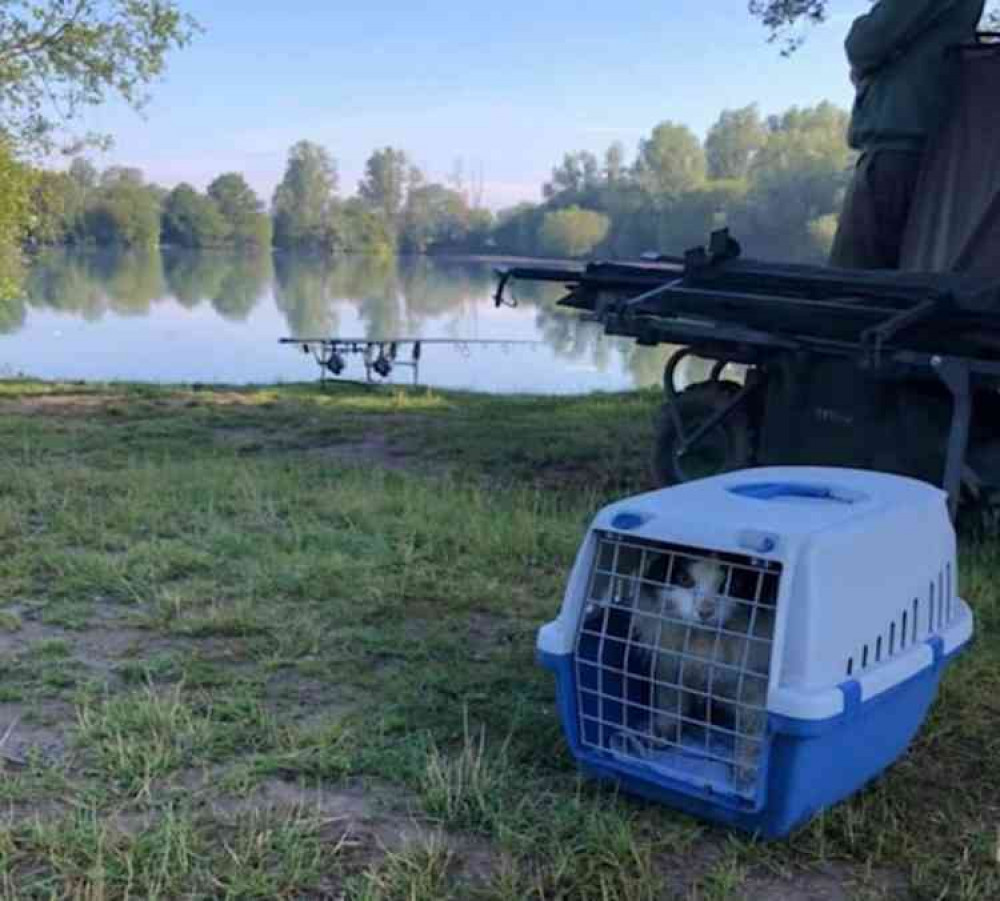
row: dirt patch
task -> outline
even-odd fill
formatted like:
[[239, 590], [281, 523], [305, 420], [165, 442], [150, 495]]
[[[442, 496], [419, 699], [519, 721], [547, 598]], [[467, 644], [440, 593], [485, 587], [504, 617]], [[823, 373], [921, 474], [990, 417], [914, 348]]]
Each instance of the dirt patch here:
[[859, 893], [862, 889], [876, 897], [897, 898], [907, 896], [908, 881], [903, 874], [888, 872], [870, 873], [854, 867], [830, 864], [817, 871], [797, 873], [786, 879], [779, 879], [771, 877], [749, 877], [738, 897], [743, 901], [850, 901], [859, 897]]
[[330, 820], [341, 820], [346, 822], [365, 821], [374, 821], [378, 815], [379, 803], [375, 792], [358, 786], [333, 789], [321, 788], [308, 788], [273, 778], [259, 785], [245, 797], [224, 797], [212, 799], [208, 807], [217, 818], [224, 819], [262, 810], [286, 811], [296, 810]]
[[385, 434], [378, 432], [367, 432], [358, 436], [353, 433], [342, 440], [332, 440], [330, 435], [311, 437], [259, 427], [227, 426], [213, 429], [213, 439], [241, 454], [300, 454], [308, 458], [324, 460], [351, 466], [373, 466], [396, 471], [417, 471], [425, 473], [440, 471], [444, 468], [421, 458], [412, 451], [393, 445]]
[[341, 835], [345, 835], [372, 851], [396, 851], [411, 844], [439, 840], [457, 852], [466, 842], [460, 837], [447, 835], [439, 828], [422, 820], [410, 812], [415, 808], [415, 800], [401, 789], [379, 784], [351, 785], [332, 787], [309, 787], [277, 779], [268, 779], [243, 796], [229, 796], [214, 797], [206, 802], [211, 815], [222, 822], [229, 821], [254, 813], [268, 812], [286, 815], [292, 813], [317, 818]]
[[434, 468], [430, 461], [422, 460], [413, 453], [396, 448], [391, 445], [385, 435], [370, 433], [360, 440], [339, 444], [314, 447], [306, 451], [309, 455], [357, 466], [376, 466], [387, 469], [401, 471], [418, 471], [427, 472]]
[[473, 613], [468, 616], [469, 643], [472, 647], [485, 651], [512, 644], [521, 640], [527, 635], [532, 642], [537, 624], [523, 620], [486, 613]]
[[0, 402], [0, 415], [25, 415], [38, 413], [49, 416], [79, 417], [92, 415], [94, 410], [105, 408], [111, 405], [122, 403], [124, 399], [122, 395], [108, 394], [69, 394], [59, 393], [27, 396]]
[[308, 731], [316, 731], [334, 725], [345, 717], [357, 711], [364, 704], [364, 698], [352, 690], [339, 689], [327, 682], [302, 676], [293, 671], [284, 671], [272, 677], [267, 684], [266, 706], [270, 712], [284, 721], [294, 721], [299, 727]]
[[70, 705], [55, 701], [36, 701], [29, 705], [17, 703], [0, 704], [0, 763], [15, 767], [24, 767], [34, 756], [46, 763], [59, 763], [65, 759], [72, 729], [76, 722], [75, 712]]

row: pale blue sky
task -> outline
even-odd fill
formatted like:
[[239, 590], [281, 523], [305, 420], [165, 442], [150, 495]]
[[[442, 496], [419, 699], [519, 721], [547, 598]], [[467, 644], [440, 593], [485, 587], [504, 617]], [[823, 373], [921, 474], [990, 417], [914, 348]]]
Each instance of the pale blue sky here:
[[791, 60], [783, 59], [748, 12], [746, 0], [639, 0], [630, 4], [569, 0], [486, 2], [359, 0], [187, 0], [186, 5], [206, 29], [189, 48], [174, 55], [143, 120], [114, 103], [91, 114], [87, 125], [114, 134], [117, 146], [96, 162], [141, 165], [150, 178], [168, 186], [185, 179], [201, 187], [221, 171], [242, 171], [267, 198], [281, 175], [288, 147], [302, 137], [324, 144], [339, 161], [344, 190], [351, 191], [372, 148], [388, 144], [404, 148], [431, 177], [444, 178], [458, 158], [484, 174], [486, 203], [495, 207], [538, 196], [540, 185], [565, 150], [588, 149], [599, 152], [617, 138], [633, 153], [639, 139], [661, 120], [674, 119], [702, 134], [722, 110], [758, 101], [766, 114], [829, 99], [846, 107], [852, 98], [841, 47], [850, 20], [869, 5], [863, 0], [834, 1], [831, 21], [810, 33], [806, 46]]

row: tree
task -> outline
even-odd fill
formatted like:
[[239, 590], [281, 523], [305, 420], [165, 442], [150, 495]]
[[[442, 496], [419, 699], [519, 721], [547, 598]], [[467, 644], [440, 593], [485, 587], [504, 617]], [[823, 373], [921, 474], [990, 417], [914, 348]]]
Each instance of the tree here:
[[[769, 32], [771, 41], [782, 39], [785, 45], [783, 52], [787, 54], [795, 50], [802, 42], [801, 32], [796, 30], [796, 26], [818, 24], [826, 19], [830, 0], [748, 0], [749, 12], [760, 19]], [[987, 13], [986, 24], [992, 27], [1000, 27], [1000, 11], [993, 9]]]
[[599, 213], [574, 206], [545, 214], [538, 235], [538, 242], [542, 252], [554, 256], [578, 257], [588, 253], [607, 236], [610, 226], [609, 218]]
[[391, 257], [395, 251], [395, 235], [381, 213], [373, 210], [361, 198], [351, 198], [345, 202], [337, 204], [332, 212], [330, 223], [329, 250], [342, 253], [360, 253], [383, 257]]
[[626, 175], [625, 148], [621, 142], [615, 142], [605, 151], [604, 172], [604, 176], [608, 184], [615, 185], [622, 181]]
[[723, 111], [719, 119], [710, 129], [705, 144], [709, 178], [714, 179], [745, 179], [755, 155], [766, 143], [768, 132], [756, 104], [741, 109]]
[[551, 180], [543, 186], [543, 195], [548, 201], [560, 194], [566, 194], [573, 198], [578, 198], [587, 191], [598, 187], [600, 180], [600, 165], [595, 155], [587, 151], [566, 153], [560, 166], [553, 168]]
[[[0, 303], [10, 298], [16, 290], [20, 273], [20, 248], [26, 224], [30, 202], [31, 179], [29, 170], [16, 159], [7, 142], [0, 138], [0, 184], [3, 188], [0, 192]], [[0, 321], [10, 319], [8, 308], [4, 305], [0, 310]]]
[[467, 236], [471, 215], [465, 196], [458, 191], [439, 184], [429, 184], [415, 189], [410, 192], [403, 220], [401, 243], [406, 250], [422, 253], [441, 245], [457, 245]]
[[100, 176], [96, 167], [87, 159], [83, 157], [75, 157], [69, 167], [68, 174], [80, 191], [86, 193], [94, 190], [98, 185]]
[[692, 247], [703, 244], [710, 233], [729, 224], [731, 215], [745, 206], [748, 186], [743, 180], [720, 180], [708, 181], [701, 187], [686, 192], [663, 209], [656, 212], [655, 242], [644, 249], [679, 254]]
[[236, 221], [262, 211], [262, 203], [241, 174], [235, 173], [226, 173], [215, 178], [207, 189], [208, 196], [215, 201], [220, 212], [227, 220]]
[[700, 184], [705, 178], [707, 166], [704, 149], [696, 136], [685, 126], [666, 121], [656, 126], [650, 137], [640, 142], [639, 153], [635, 168], [637, 180], [642, 188], [650, 195], [663, 197], [676, 196]]
[[818, 237], [830, 222], [811, 228], [811, 223], [839, 212], [843, 191], [848, 178], [851, 154], [843, 140], [849, 115], [831, 104], [823, 103], [813, 108], [791, 110], [770, 120], [768, 141], [755, 157], [750, 170], [750, 187], [746, 205], [734, 218], [733, 226], [738, 235], [744, 237], [748, 252], [757, 256], [818, 261], [822, 250]]
[[538, 251], [537, 244], [538, 231], [546, 211], [545, 207], [526, 202], [523, 202], [515, 206], [498, 212], [494, 232], [494, 240], [497, 247], [505, 252], [528, 255], [536, 255]]
[[31, 211], [24, 237], [28, 243], [36, 246], [68, 243], [72, 240], [76, 217], [83, 212], [77, 187], [72, 178], [64, 172], [38, 171], [33, 173], [30, 204]]
[[228, 236], [229, 228], [227, 221], [212, 198], [201, 194], [188, 184], [181, 184], [168, 194], [163, 206], [162, 223], [162, 233], [164, 242], [190, 248], [203, 248], [216, 246], [224, 243]]
[[88, 236], [100, 245], [114, 245], [128, 247], [152, 247], [158, 242], [160, 235], [160, 207], [157, 195], [151, 187], [128, 178], [114, 180], [101, 188], [94, 202], [88, 207], [84, 219], [84, 227]]
[[147, 99], [143, 89], [162, 73], [168, 53], [187, 44], [197, 29], [195, 21], [170, 0], [0, 0], [0, 125], [17, 152], [51, 151], [60, 133], [87, 107], [99, 104], [112, 95], [139, 109]]
[[338, 184], [336, 164], [330, 155], [323, 147], [308, 141], [301, 141], [290, 150], [284, 177], [275, 192], [273, 203], [275, 242], [279, 247], [320, 249], [328, 246], [330, 217]]
[[126, 185], [141, 186], [145, 185], [145, 177], [142, 171], [136, 167], [112, 166], [103, 171], [99, 179], [99, 185], [103, 188], [124, 184]]
[[420, 171], [410, 164], [404, 151], [386, 147], [374, 152], [367, 161], [365, 175], [359, 186], [359, 197], [373, 210], [381, 214], [390, 228], [395, 232], [399, 228], [403, 209], [409, 192], [423, 181]]
[[270, 217], [263, 212], [263, 204], [243, 176], [237, 173], [226, 173], [215, 179], [208, 187], [207, 194], [215, 203], [220, 213], [228, 225], [229, 241], [238, 246], [269, 247], [272, 240], [272, 229]]

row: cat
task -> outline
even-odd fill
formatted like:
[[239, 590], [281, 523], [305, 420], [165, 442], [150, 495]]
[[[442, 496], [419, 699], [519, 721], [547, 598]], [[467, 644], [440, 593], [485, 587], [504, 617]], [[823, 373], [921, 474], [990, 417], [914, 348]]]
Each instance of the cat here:
[[[669, 557], [656, 562], [648, 570], [636, 600], [632, 621], [632, 636], [653, 659], [652, 668], [656, 714], [652, 726], [654, 736], [670, 743], [679, 742], [685, 721], [721, 721], [738, 736], [734, 740], [733, 778], [742, 787], [755, 781], [766, 724], [767, 681], [774, 627], [774, 609], [759, 607], [752, 623], [754, 636], [768, 641], [749, 641], [752, 607], [724, 593], [728, 568], [716, 559], [675, 558], [672, 584], [665, 584]], [[740, 679], [741, 671], [761, 677]], [[710, 716], [697, 715], [707, 706]], [[702, 695], [711, 695], [710, 705]]]

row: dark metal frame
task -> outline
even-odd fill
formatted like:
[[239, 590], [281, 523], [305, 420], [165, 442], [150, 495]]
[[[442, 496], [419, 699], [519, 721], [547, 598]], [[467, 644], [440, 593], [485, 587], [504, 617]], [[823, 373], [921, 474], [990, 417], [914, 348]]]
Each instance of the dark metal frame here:
[[[977, 387], [1000, 387], [1000, 355], [970, 353], [970, 343], [960, 340], [965, 331], [1000, 331], [1000, 287], [973, 281], [950, 283], [947, 278], [901, 274], [896, 278], [813, 267], [769, 267], [764, 264], [737, 264], [734, 278], [727, 279], [727, 263], [738, 255], [738, 246], [724, 257], [697, 252], [688, 255], [686, 264], [595, 264], [591, 266], [521, 267], [501, 271], [495, 301], [502, 304], [512, 279], [563, 283], [569, 292], [560, 304], [583, 312], [602, 325], [608, 335], [632, 338], [642, 345], [675, 344], [687, 349], [668, 363], [663, 381], [681, 456], [753, 399], [767, 379], [753, 378], [731, 401], [689, 435], [680, 420], [674, 376], [680, 361], [689, 354], [718, 361], [711, 378], [717, 379], [727, 363], [742, 363], [766, 370], [768, 361], [785, 352], [853, 358], [868, 370], [887, 378], [922, 378], [942, 383], [953, 400], [942, 485], [948, 494], [952, 515], [956, 515], [963, 481], [976, 482], [966, 463]], [[757, 278], [770, 289], [734, 288], [732, 282], [752, 283]], [[711, 248], [732, 246], [727, 234], [724, 241], [714, 236]]]

